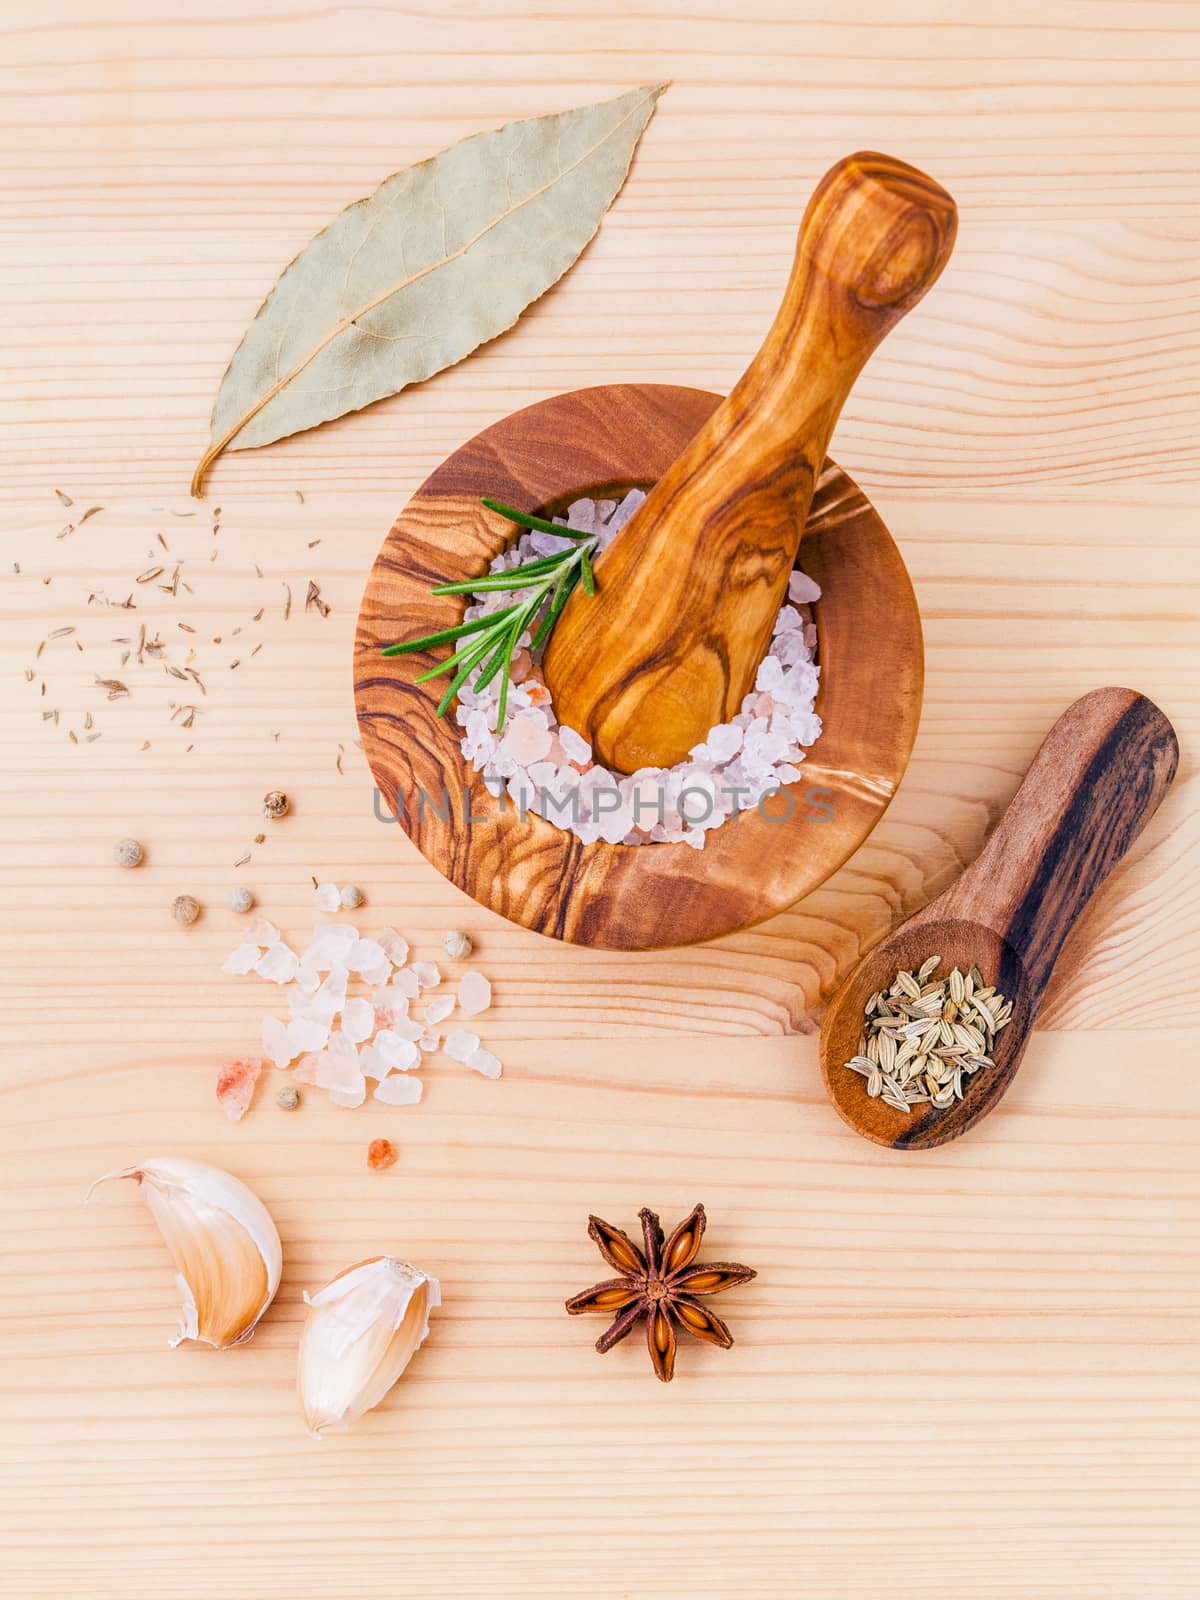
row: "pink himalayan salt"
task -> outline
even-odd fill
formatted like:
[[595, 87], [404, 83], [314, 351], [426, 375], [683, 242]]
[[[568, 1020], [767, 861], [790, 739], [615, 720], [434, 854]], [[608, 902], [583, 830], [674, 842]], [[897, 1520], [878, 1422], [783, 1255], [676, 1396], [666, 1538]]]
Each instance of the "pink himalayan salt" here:
[[527, 691], [529, 704], [534, 707], [544, 707], [551, 703], [551, 695], [545, 684], [536, 680], [529, 684]]
[[367, 1163], [370, 1169], [374, 1171], [384, 1170], [394, 1164], [397, 1159], [397, 1153], [395, 1147], [390, 1140], [380, 1138], [372, 1141], [368, 1147], [367, 1158]]
[[219, 1072], [216, 1088], [216, 1096], [226, 1116], [233, 1122], [240, 1121], [251, 1104], [255, 1086], [262, 1070], [262, 1060], [247, 1058], [236, 1058], [223, 1063]]
[[513, 654], [509, 676], [512, 683], [517, 684], [525, 682], [529, 676], [532, 666], [532, 659], [528, 650], [522, 649]]
[[[480, 1014], [490, 1007], [492, 999], [492, 989], [489, 979], [476, 972], [468, 972], [463, 975], [458, 986], [458, 1000], [460, 1009], [465, 1016], [474, 1016]], [[427, 1012], [428, 1021], [437, 1021], [442, 1019], [434, 1017]]]

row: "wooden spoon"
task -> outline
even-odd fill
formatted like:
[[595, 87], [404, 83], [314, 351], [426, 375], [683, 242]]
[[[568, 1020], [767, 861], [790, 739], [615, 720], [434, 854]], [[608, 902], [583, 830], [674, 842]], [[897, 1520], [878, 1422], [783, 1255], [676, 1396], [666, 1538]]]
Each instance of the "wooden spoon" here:
[[936, 280], [950, 254], [957, 224], [954, 202], [940, 186], [914, 168], [887, 156], [862, 151], [839, 162], [822, 179], [805, 212], [786, 296], [762, 348], [736, 387], [665, 474], [597, 567], [598, 593], [573, 593], [556, 625], [543, 663], [559, 720], [586, 735], [603, 764], [624, 773], [679, 762], [714, 726], [737, 714], [763, 656], [795, 562], [815, 483], [838, 415], [856, 377], [873, 349]]
[[[836, 1110], [854, 1129], [876, 1142], [900, 1149], [930, 1149], [962, 1134], [999, 1102], [1018, 1068], [1057, 957], [1077, 917], [1153, 816], [1175, 775], [1179, 751], [1174, 729], [1153, 702], [1130, 690], [1105, 687], [1071, 704], [1049, 732], [1017, 793], [978, 859], [951, 887], [882, 942], [850, 975], [828, 1006], [820, 1041], [822, 1071]], [[936, 979], [956, 966], [966, 972], [972, 964], [1015, 1005], [1011, 1022], [995, 1037], [994, 1064], [964, 1079], [964, 1099], [943, 1111], [919, 1104], [907, 1115], [867, 1095], [865, 1080], [843, 1064], [856, 1053], [867, 1000], [878, 990], [890, 986], [898, 970], [915, 971], [928, 956], [942, 956]]]

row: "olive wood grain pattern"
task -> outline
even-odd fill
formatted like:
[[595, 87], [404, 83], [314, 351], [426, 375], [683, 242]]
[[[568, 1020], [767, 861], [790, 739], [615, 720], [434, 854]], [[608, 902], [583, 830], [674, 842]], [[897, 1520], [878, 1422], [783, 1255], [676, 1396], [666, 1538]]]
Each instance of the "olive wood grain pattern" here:
[[717, 396], [697, 390], [654, 385], [620, 385], [577, 391], [528, 408], [482, 432], [450, 457], [424, 484], [390, 531], [367, 582], [357, 626], [354, 665], [356, 706], [364, 749], [384, 802], [430, 861], [453, 883], [506, 918], [562, 940], [609, 949], [643, 949], [702, 941], [766, 918], [821, 884], [869, 834], [895, 793], [915, 738], [924, 683], [920, 619], [903, 561], [878, 515], [842, 470], [827, 462], [812, 503], [804, 566], [824, 591], [815, 611], [823, 685], [817, 705], [825, 726], [797, 784], [710, 832], [703, 852], [684, 845], [586, 845], [550, 822], [496, 799], [465, 764], [453, 715], [435, 716], [441, 680], [418, 686], [412, 680], [444, 652], [383, 659], [380, 646], [451, 625], [463, 615], [462, 597], [430, 597], [431, 586], [478, 572], [514, 536], [511, 524], [480, 506], [482, 493], [526, 509], [555, 508], [584, 493], [658, 480], [720, 403]]
[[600, 594], [593, 598], [579, 592], [570, 598], [546, 652], [545, 673], [563, 721], [586, 734], [604, 765], [623, 773], [680, 762], [711, 727], [735, 715], [764, 653], [796, 557], [817, 477], [841, 408], [870, 353], [940, 275], [953, 245], [957, 215], [951, 196], [924, 174], [888, 156], [862, 151], [837, 163], [820, 182], [803, 217], [787, 291], [766, 340], [741, 380], [659, 482], [617, 543], [599, 559]]
[[[1078, 916], [1139, 835], [1163, 799], [1177, 769], [1180, 748], [1170, 722], [1150, 700], [1128, 689], [1102, 688], [1070, 705], [1050, 730], [1017, 793], [977, 860], [953, 885], [881, 943], [847, 979], [828, 1007], [821, 1035], [822, 1071], [836, 1109], [853, 1128], [879, 1143], [913, 1150], [939, 1145], [963, 1133], [998, 1103], [1018, 1068], [1058, 955]], [[973, 964], [1015, 1005], [1011, 1023], [997, 1035], [992, 1067], [966, 1078], [964, 1099], [943, 1111], [916, 1105], [908, 1116], [867, 1095], [863, 1079], [844, 1065], [857, 1049], [867, 999], [903, 969], [912, 970], [933, 954], [942, 956], [941, 972]]]

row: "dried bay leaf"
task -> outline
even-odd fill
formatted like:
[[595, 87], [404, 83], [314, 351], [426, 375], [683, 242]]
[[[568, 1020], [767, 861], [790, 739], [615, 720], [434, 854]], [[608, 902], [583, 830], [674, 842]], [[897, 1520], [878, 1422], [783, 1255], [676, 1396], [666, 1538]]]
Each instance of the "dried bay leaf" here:
[[288, 265], [249, 327], [222, 380], [212, 415], [211, 444], [193, 474], [192, 493], [200, 495], [207, 470], [222, 451], [257, 448], [365, 406], [440, 372], [508, 328], [569, 269], [593, 235], [624, 181], [638, 141], [665, 83], [572, 111], [520, 121], [465, 140], [430, 159], [392, 175], [370, 196], [349, 206]]

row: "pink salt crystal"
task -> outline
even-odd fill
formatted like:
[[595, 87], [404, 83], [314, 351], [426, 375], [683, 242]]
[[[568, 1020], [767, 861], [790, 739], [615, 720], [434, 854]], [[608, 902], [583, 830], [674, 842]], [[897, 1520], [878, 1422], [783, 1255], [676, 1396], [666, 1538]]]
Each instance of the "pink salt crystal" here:
[[395, 971], [392, 976], [389, 987], [411, 1000], [417, 998], [422, 986], [419, 981], [415, 967]]
[[364, 1075], [379, 1080], [385, 1078], [392, 1069], [391, 1064], [385, 1060], [382, 1054], [374, 1044], [366, 1044], [360, 1052], [360, 1068]]
[[247, 927], [244, 934], [245, 939], [261, 947], [265, 947], [274, 943], [280, 938], [279, 930], [263, 916], [256, 916]]
[[276, 941], [267, 948], [256, 963], [254, 969], [259, 975], [277, 984], [289, 983], [296, 974], [299, 963], [296, 953], [281, 941]]
[[391, 964], [395, 966], [402, 966], [407, 960], [409, 952], [408, 942], [391, 927], [383, 929], [376, 937], [376, 942], [380, 945]]
[[328, 1041], [330, 1030], [328, 1023], [305, 1017], [298, 1017], [290, 1020], [286, 1031], [288, 1045], [293, 1055], [323, 1049]]
[[431, 998], [427, 1005], [425, 1012], [425, 1020], [428, 1024], [435, 1025], [449, 1016], [455, 1005], [453, 997], [444, 995]]
[[285, 1070], [299, 1050], [290, 1047], [289, 1032], [276, 1017], [266, 1017], [261, 1025], [261, 1036], [264, 1050], [274, 1066]]
[[366, 1080], [360, 1072], [351, 1086], [344, 1089], [340, 1088], [333, 1088], [329, 1090], [329, 1098], [333, 1103], [345, 1108], [353, 1109], [359, 1106], [364, 1102], [366, 1095]]
[[502, 1064], [492, 1052], [480, 1047], [471, 1052], [464, 1063], [482, 1075], [491, 1079], [498, 1079], [502, 1072]]
[[219, 1072], [216, 1088], [216, 1096], [226, 1116], [233, 1122], [241, 1121], [252, 1100], [255, 1086], [263, 1066], [259, 1059], [239, 1058], [224, 1062]]
[[441, 1040], [438, 1034], [430, 1032], [424, 1032], [418, 1041], [419, 1049], [424, 1053], [429, 1053], [435, 1051], [439, 1048]]
[[592, 752], [590, 744], [575, 729], [564, 725], [559, 728], [557, 738], [568, 761], [580, 766], [590, 761]]
[[251, 942], [236, 947], [226, 959], [222, 969], [224, 974], [244, 975], [253, 970], [260, 957], [259, 947]]
[[373, 972], [386, 962], [387, 958], [382, 947], [376, 940], [368, 938], [359, 938], [351, 947], [345, 957], [345, 964], [351, 971], [356, 973]]
[[788, 597], [792, 604], [807, 604], [819, 599], [821, 592], [819, 585], [804, 573], [794, 570], [789, 578]]
[[323, 912], [330, 913], [338, 911], [341, 903], [339, 890], [336, 884], [326, 882], [318, 884], [315, 893], [315, 902], [318, 909]]
[[410, 999], [393, 985], [376, 988], [372, 998], [376, 1028], [390, 1028], [397, 1018], [407, 1017], [410, 1003]]
[[371, 1170], [377, 1171], [384, 1170], [394, 1164], [397, 1158], [396, 1149], [390, 1140], [381, 1138], [372, 1140], [368, 1148], [367, 1163]]
[[382, 1030], [375, 1036], [374, 1047], [378, 1054], [389, 1067], [404, 1072], [419, 1064], [419, 1052], [415, 1043], [390, 1030]]
[[[492, 989], [489, 979], [474, 971], [463, 974], [458, 987], [458, 998], [459, 1006], [464, 1015], [473, 1016], [483, 1013], [490, 1007], [492, 999]], [[441, 1020], [429, 1016], [430, 1021]]]
[[296, 1084], [315, 1085], [317, 1081], [317, 1072], [320, 1062], [320, 1055], [314, 1051], [303, 1055], [292, 1070], [291, 1077]]
[[388, 1078], [378, 1084], [374, 1094], [374, 1099], [383, 1103], [397, 1105], [418, 1103], [424, 1090], [420, 1079], [399, 1075]]
[[465, 1063], [480, 1046], [480, 1041], [477, 1035], [465, 1030], [451, 1030], [444, 1042], [444, 1052], [453, 1059]]
[[420, 989], [435, 988], [441, 981], [441, 975], [440, 970], [436, 963], [419, 961], [413, 963], [410, 970], [416, 979]]
[[341, 1014], [341, 1024], [343, 1032], [353, 1043], [362, 1043], [370, 1037], [375, 1027], [373, 1006], [367, 1000], [355, 997], [346, 1001]]
[[[551, 747], [551, 734], [543, 718], [519, 712], [510, 721], [504, 735], [501, 746], [501, 754], [525, 766], [538, 762], [547, 755]], [[545, 693], [544, 687], [530, 682], [528, 689], [531, 704], [538, 704], [534, 691], [541, 687]]]
[[522, 649], [514, 653], [509, 670], [509, 676], [512, 683], [517, 684], [525, 682], [529, 675], [532, 668], [532, 661], [529, 651]]
[[552, 697], [546, 685], [538, 680], [533, 680], [528, 684], [527, 693], [530, 706], [538, 708], [548, 706], [551, 702]]

